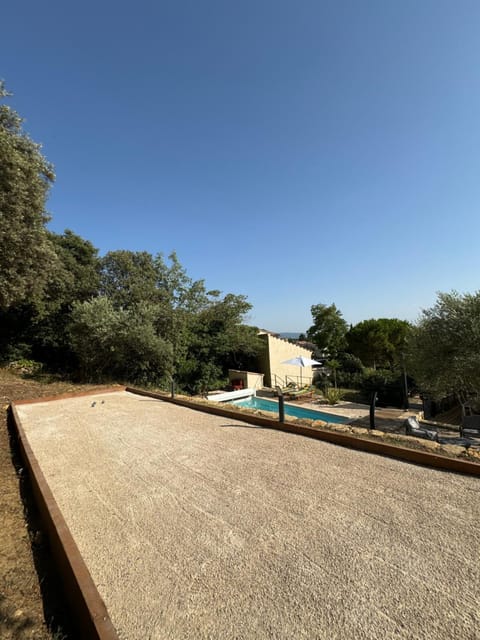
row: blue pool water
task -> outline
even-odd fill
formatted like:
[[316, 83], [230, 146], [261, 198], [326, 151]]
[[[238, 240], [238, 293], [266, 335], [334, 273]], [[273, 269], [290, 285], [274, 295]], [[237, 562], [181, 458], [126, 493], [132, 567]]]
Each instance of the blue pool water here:
[[[313, 420], [321, 420], [332, 423], [341, 424], [348, 422], [348, 417], [340, 416], [300, 407], [289, 404], [284, 404], [285, 412], [286, 415], [300, 418], [305, 418]], [[254, 396], [248, 398], [232, 401], [232, 404], [243, 407], [256, 409], [278, 413], [278, 403], [267, 399]]]

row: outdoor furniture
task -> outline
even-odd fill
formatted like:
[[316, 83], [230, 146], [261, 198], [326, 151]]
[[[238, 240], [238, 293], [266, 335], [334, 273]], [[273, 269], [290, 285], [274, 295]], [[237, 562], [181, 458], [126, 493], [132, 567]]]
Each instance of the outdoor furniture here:
[[299, 390], [299, 389], [296, 383], [292, 382], [290, 382], [289, 384], [284, 387], [279, 387], [278, 385], [275, 389], [277, 395], [288, 395], [288, 394]]
[[404, 424], [406, 431], [406, 435], [410, 435], [416, 437], [422, 438], [438, 442], [438, 434], [436, 431], [427, 429], [420, 426], [416, 418], [412, 416], [405, 420]]
[[463, 437], [480, 437], [480, 415], [471, 415], [462, 417], [462, 422], [460, 426], [460, 435]]
[[312, 396], [314, 388], [310, 386], [306, 387], [292, 391], [292, 390], [284, 392], [284, 395], [290, 399], [295, 399], [309, 395]]

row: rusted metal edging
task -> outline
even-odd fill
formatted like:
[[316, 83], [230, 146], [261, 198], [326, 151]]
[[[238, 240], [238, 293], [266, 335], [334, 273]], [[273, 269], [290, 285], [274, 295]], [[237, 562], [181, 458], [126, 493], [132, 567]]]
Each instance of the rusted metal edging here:
[[366, 439], [348, 434], [319, 428], [314, 428], [304, 425], [273, 420], [263, 417], [234, 411], [219, 406], [196, 403], [182, 398], [168, 396], [131, 387], [126, 387], [126, 391], [140, 395], [151, 397], [188, 408], [253, 424], [309, 437], [342, 446], [389, 457], [416, 464], [424, 465], [438, 469], [457, 472], [480, 477], [480, 464], [457, 458], [451, 458], [433, 453]]
[[[28, 441], [16, 408], [16, 404], [27, 404], [26, 400], [10, 404], [11, 414], [22, 458], [29, 473], [29, 478], [36, 503], [49, 540], [51, 550], [65, 589], [66, 600], [78, 626], [79, 637], [83, 640], [119, 640], [119, 637], [111, 621], [104, 603], [100, 595], [44, 476]], [[92, 392], [88, 394], [69, 394], [62, 397], [76, 397], [80, 395], [94, 395], [100, 392]], [[60, 395], [49, 399], [59, 399]], [[39, 401], [47, 401], [44, 397]]]

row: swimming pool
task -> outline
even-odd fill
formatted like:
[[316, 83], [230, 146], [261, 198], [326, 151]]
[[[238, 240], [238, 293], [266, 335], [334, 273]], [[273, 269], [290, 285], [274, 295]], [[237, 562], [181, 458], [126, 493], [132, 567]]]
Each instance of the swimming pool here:
[[[343, 424], [349, 421], [349, 418], [300, 407], [289, 404], [284, 404], [285, 414], [289, 416], [300, 418], [305, 418], [313, 420], [324, 420], [322, 421], [338, 424]], [[237, 406], [256, 409], [278, 413], [278, 403], [267, 399], [255, 396], [251, 396], [240, 400], [230, 402]]]

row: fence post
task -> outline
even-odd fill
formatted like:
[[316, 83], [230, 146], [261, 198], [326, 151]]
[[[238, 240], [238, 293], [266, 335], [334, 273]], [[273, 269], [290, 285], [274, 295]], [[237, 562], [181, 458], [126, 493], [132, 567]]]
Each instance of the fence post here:
[[370, 429], [375, 429], [375, 406], [377, 399], [377, 391], [374, 391], [371, 398], [370, 409]]
[[279, 422], [283, 423], [285, 421], [284, 400], [283, 392], [279, 386], [275, 387], [278, 397], [278, 402], [279, 418]]

